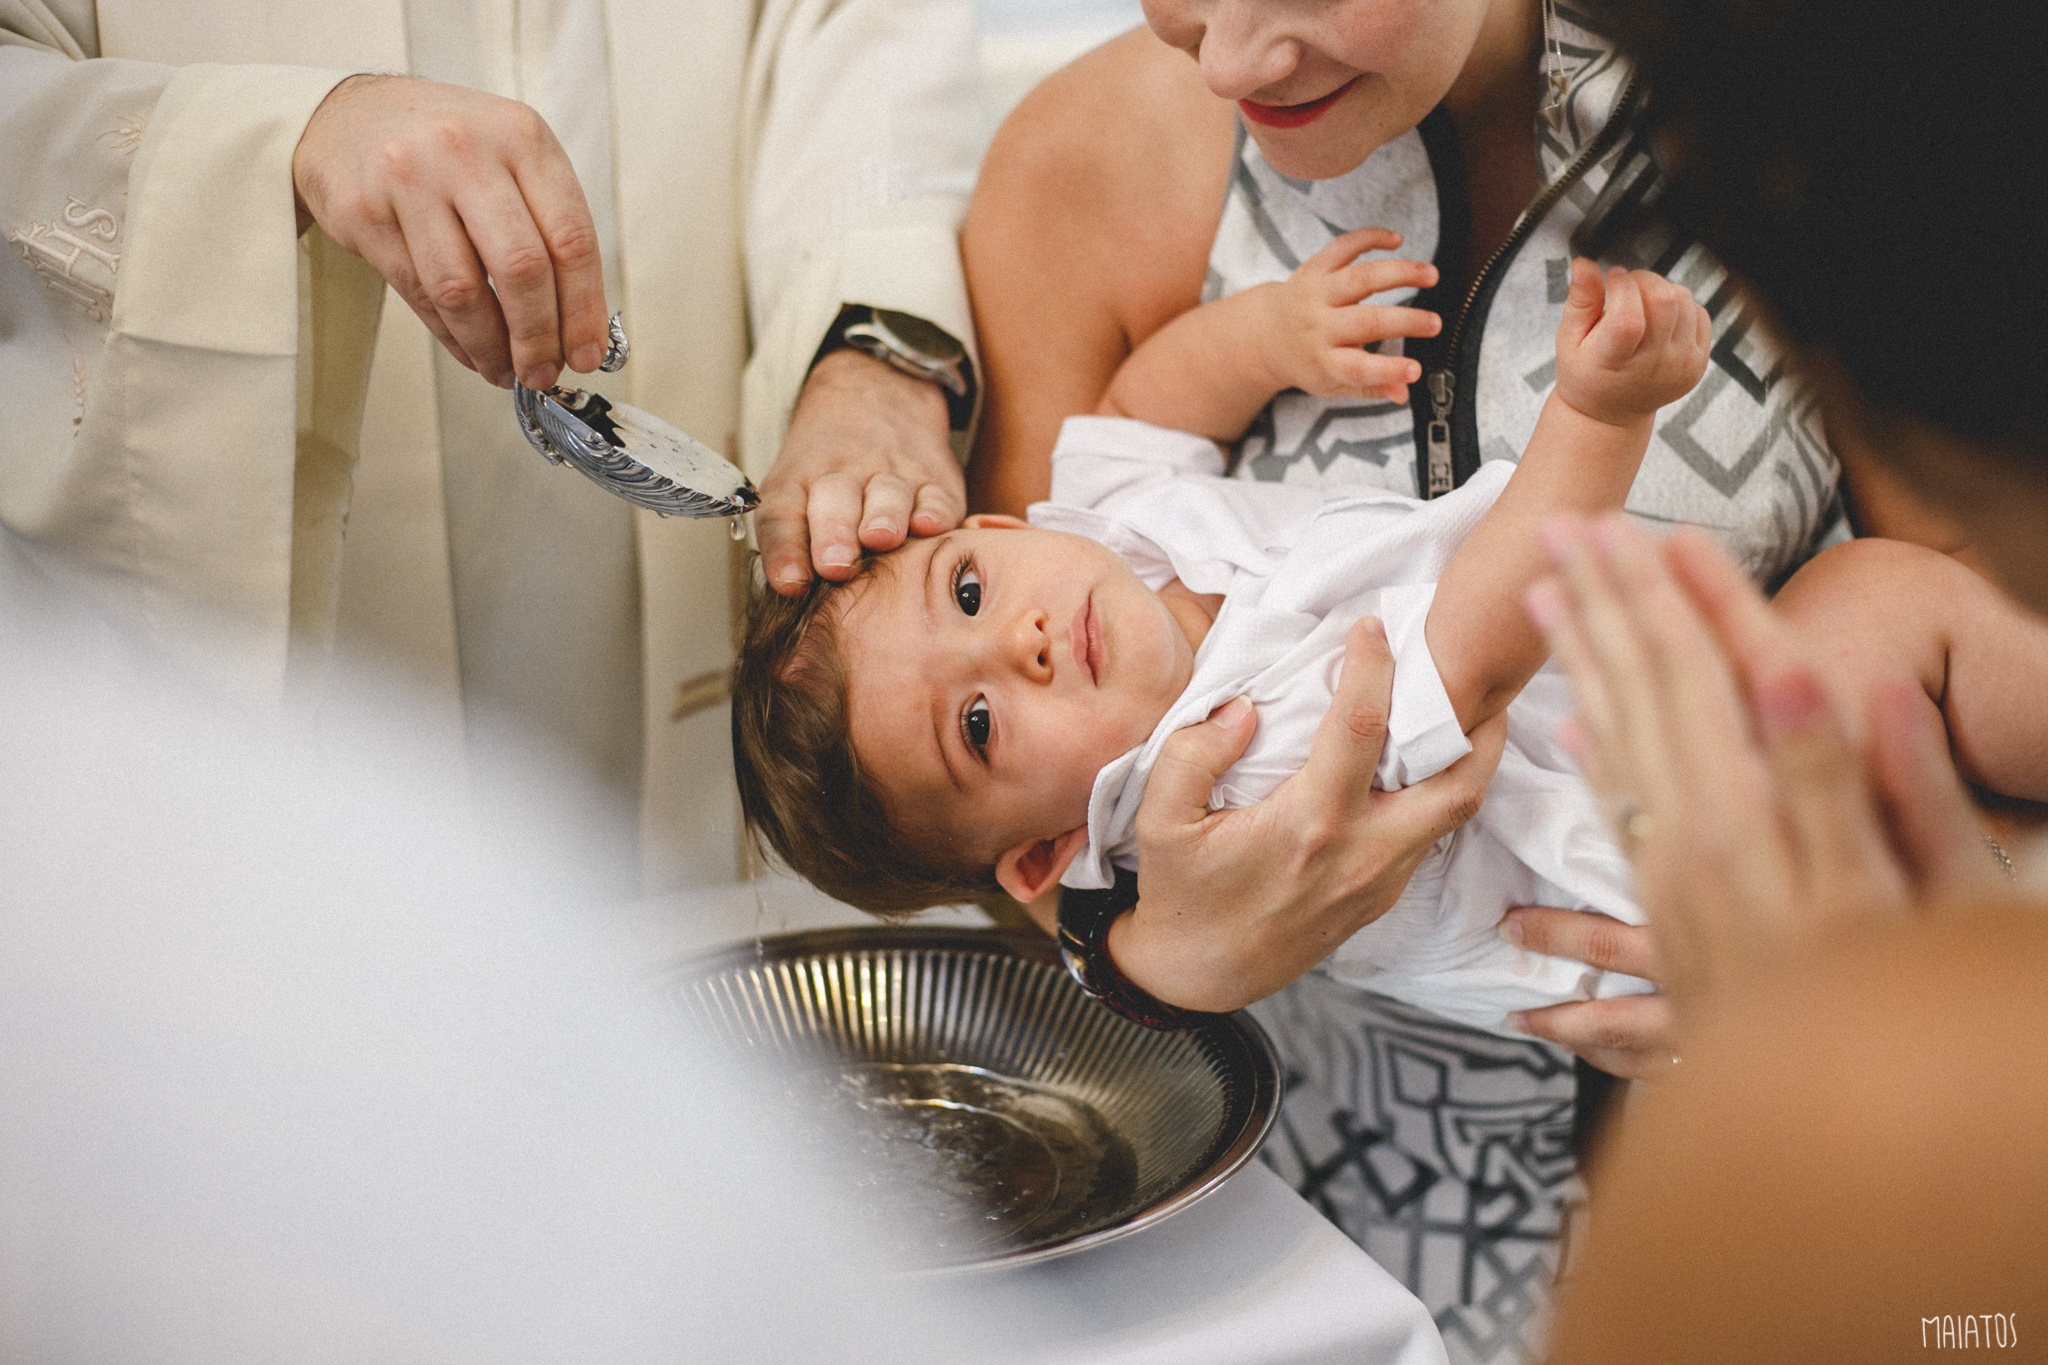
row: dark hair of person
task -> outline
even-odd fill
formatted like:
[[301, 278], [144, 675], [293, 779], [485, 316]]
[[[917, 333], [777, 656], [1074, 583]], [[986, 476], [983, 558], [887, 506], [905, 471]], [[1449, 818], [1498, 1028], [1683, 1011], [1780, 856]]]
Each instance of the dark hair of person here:
[[827, 894], [871, 913], [896, 915], [939, 905], [1002, 899], [992, 868], [952, 865], [908, 840], [891, 824], [875, 786], [864, 774], [849, 731], [846, 668], [838, 637], [839, 614], [829, 607], [885, 567], [886, 556], [866, 555], [845, 584], [815, 578], [802, 596], [788, 599], [768, 589], [757, 569], [750, 576], [745, 622], [733, 674], [731, 717], [736, 775], [745, 822], [751, 836], [785, 866]]
[[1659, 208], [1681, 232], [1701, 239], [1760, 294], [1796, 345], [1850, 380], [1877, 421], [1907, 414], [2048, 474], [2048, 240], [2037, 204], [2048, 153], [2048, 7], [2038, 0], [1985, 0], [1947, 7], [1891, 0], [1592, 0], [1598, 22], [1639, 64], [1650, 89], [1647, 113], [1667, 150], [1671, 178]]

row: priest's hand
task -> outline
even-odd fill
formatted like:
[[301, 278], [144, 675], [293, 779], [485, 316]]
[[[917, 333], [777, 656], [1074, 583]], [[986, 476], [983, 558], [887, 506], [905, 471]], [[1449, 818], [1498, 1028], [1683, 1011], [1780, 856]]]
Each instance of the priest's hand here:
[[524, 104], [466, 88], [411, 78], [367, 75], [345, 79], [318, 106], [294, 151], [293, 174], [302, 231], [311, 221], [378, 271], [458, 360], [500, 387], [511, 388], [516, 374], [534, 389], [555, 384], [563, 367], [593, 371], [603, 357], [606, 335], [604, 292], [596, 230], [570, 161], [544, 120]]
[[1499, 716], [1472, 731], [1473, 753], [1426, 781], [1392, 793], [1372, 787], [1392, 697], [1393, 659], [1380, 623], [1367, 619], [1352, 625], [1336, 696], [1313, 741], [1308, 762], [1265, 800], [1238, 810], [1211, 812], [1207, 805], [1216, 778], [1244, 752], [1256, 727], [1252, 706], [1241, 698], [1168, 739], [1148, 785], [1136, 822], [1140, 867], [1139, 904], [1112, 924], [1106, 946], [1117, 967], [1133, 982], [1167, 1004], [1205, 1011], [1233, 1010], [1275, 992], [1306, 972], [1348, 937], [1389, 910], [1434, 842], [1474, 815], [1502, 753], [1506, 720]]
[[965, 511], [964, 480], [949, 441], [949, 416], [943, 392], [933, 383], [899, 372], [862, 352], [846, 349], [830, 353], [813, 368], [800, 397], [776, 463], [763, 480], [755, 524], [768, 583], [786, 596], [801, 592], [814, 574], [834, 581], [848, 577], [863, 548], [883, 552], [901, 545], [908, 534], [934, 536], [957, 527]]

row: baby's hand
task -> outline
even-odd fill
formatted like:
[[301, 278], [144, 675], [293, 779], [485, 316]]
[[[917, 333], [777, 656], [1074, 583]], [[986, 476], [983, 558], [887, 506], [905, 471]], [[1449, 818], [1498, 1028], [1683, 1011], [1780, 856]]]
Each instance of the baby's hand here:
[[1391, 259], [1357, 260], [1365, 251], [1397, 249], [1402, 237], [1384, 228], [1367, 228], [1339, 236], [1295, 270], [1287, 281], [1257, 287], [1262, 308], [1258, 340], [1260, 353], [1277, 391], [1292, 387], [1322, 397], [1375, 397], [1406, 403], [1406, 384], [1420, 379], [1419, 364], [1405, 357], [1379, 355], [1361, 348], [1396, 336], [1434, 337], [1442, 326], [1437, 314], [1415, 308], [1361, 305], [1360, 301], [1376, 293], [1405, 286], [1426, 288], [1436, 284], [1438, 271], [1427, 263]]
[[1572, 261], [1570, 291], [1557, 337], [1557, 396], [1583, 415], [1616, 426], [1630, 426], [1691, 391], [1703, 375], [1712, 341], [1712, 319], [1686, 288], [1652, 272], [1610, 268], [1604, 277], [1593, 262], [1580, 258]]

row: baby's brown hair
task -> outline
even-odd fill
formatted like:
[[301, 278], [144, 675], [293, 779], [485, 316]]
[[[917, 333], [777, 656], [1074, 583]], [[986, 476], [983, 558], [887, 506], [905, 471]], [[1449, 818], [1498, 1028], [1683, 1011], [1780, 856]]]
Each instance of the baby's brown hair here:
[[880, 570], [886, 556], [864, 555], [851, 579], [839, 584], [815, 577], [803, 595], [788, 599], [768, 588], [757, 566], [750, 578], [744, 629], [733, 672], [731, 719], [736, 773], [744, 820], [757, 844], [765, 843], [779, 861], [829, 895], [874, 914], [901, 914], [938, 905], [1001, 899], [993, 867], [950, 864], [906, 839], [889, 821], [878, 791], [864, 773], [847, 725], [847, 673], [838, 638], [839, 614], [829, 609], [836, 598]]

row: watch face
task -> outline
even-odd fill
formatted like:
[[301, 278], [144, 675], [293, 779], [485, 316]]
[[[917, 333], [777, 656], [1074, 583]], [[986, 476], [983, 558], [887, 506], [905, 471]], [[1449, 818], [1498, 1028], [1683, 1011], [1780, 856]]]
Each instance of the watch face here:
[[893, 349], [936, 365], [949, 365], [965, 359], [964, 347], [943, 329], [917, 316], [892, 310], [875, 309], [873, 313], [874, 324], [895, 342]]

